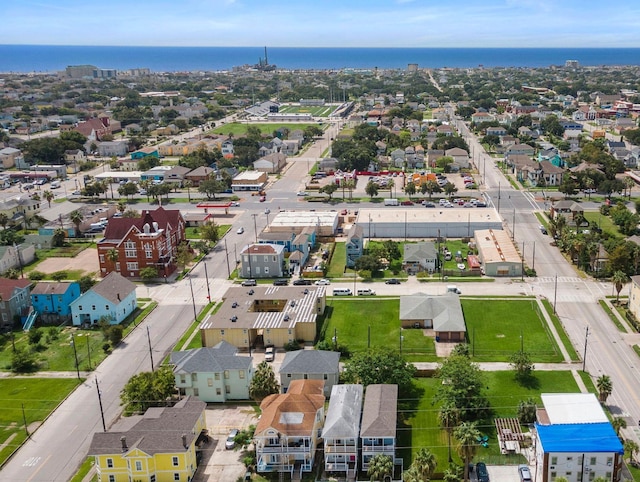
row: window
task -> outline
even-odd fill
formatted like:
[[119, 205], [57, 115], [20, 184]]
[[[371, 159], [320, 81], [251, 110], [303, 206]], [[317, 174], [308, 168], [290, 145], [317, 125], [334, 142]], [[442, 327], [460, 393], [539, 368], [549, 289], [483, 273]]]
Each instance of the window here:
[[328, 380], [328, 375], [326, 374], [323, 375], [324, 380]]
[[109, 482], [115, 482], [115, 475], [111, 474], [110, 476], [109, 474]]
[[229, 380], [230, 376], [229, 370], [225, 370], [224, 373], [224, 378]]
[[554, 480], [557, 476], [557, 472], [551, 472], [551, 480]]
[[174, 466], [178, 466], [179, 464], [179, 460], [177, 456], [173, 456], [172, 459], [172, 465]]
[[131, 271], [135, 271], [138, 270], [138, 263], [136, 262], [127, 262], [127, 270]]
[[192, 376], [191, 377], [193, 382], [196, 382], [197, 380], [197, 373], [192, 373]]
[[220, 388], [216, 388], [216, 395], [220, 396], [221, 394], [221, 390]]
[[244, 379], [245, 377], [245, 371], [243, 370], [239, 370], [239, 377], [240, 379]]
[[147, 259], [151, 259], [152, 257], [152, 250], [150, 249], [146, 250], [145, 251], [145, 255]]
[[286, 374], [287, 378], [291, 378], [292, 374], [291, 376], [291, 373], [288, 373]]
[[105, 262], [105, 258], [104, 255], [100, 254], [102, 255], [99, 255], [99, 257], [100, 263], [104, 263]]
[[105, 310], [107, 311], [111, 310], [110, 309], [109, 305], [105, 305]]
[[557, 456], [555, 456], [551, 458], [551, 465], [557, 465], [558, 461], [558, 460]]
[[607, 480], [611, 480], [612, 474], [611, 472], [606, 472], [605, 475], [605, 479]]
[[596, 457], [590, 457], [590, 460], [589, 465], [596, 465], [597, 461], [596, 463]]
[[142, 471], [142, 462], [140, 461], [135, 461], [135, 470], [138, 471]]
[[207, 381], [208, 387], [213, 387], [213, 379], [211, 378], [207, 378]]
[[120, 271], [121, 267], [120, 268], [120, 264], [121, 263], [117, 262], [115, 264], [115, 269], [116, 271]]
[[137, 254], [136, 255], [136, 250], [125, 250], [125, 257], [130, 258], [136, 258]]
[[181, 374], [180, 377], [180, 382], [181, 384], [185, 384], [186, 382], [186, 376], [185, 374]]
[[2, 315], [2, 321], [7, 323], [8, 319], [7, 313], [3, 312]]
[[225, 331], [226, 330], [222, 329], [220, 331], [221, 336], [224, 336], [225, 335]]
[[231, 389], [230, 386], [226, 385], [228, 386], [225, 386], [225, 392], [226, 394], [230, 394], [231, 393]]
[[305, 373], [303, 376], [303, 377], [305, 380], [308, 379], [308, 374]]
[[174, 481], [180, 481], [180, 474], [178, 473], [174, 473]]
[[92, 311], [95, 311], [96, 310], [96, 306], [94, 305], [92, 305]]
[[611, 457], [607, 457], [607, 466], [612, 466], [613, 458]]
[[214, 376], [215, 380], [220, 380], [220, 373], [215, 373]]
[[150, 477], [150, 481], [148, 482], [156, 482], [156, 478], [155, 474], [152, 474]]
[[136, 249], [136, 245], [135, 242], [131, 241], [126, 241], [124, 244], [125, 249], [131, 249], [135, 250]]
[[267, 274], [269, 273], [269, 267], [264, 267], [264, 273]]
[[195, 397], [199, 396], [199, 390], [198, 388], [194, 388], [193, 391], [194, 396], [197, 396]]
[[78, 308], [81, 312], [83, 310], [82, 305], [79, 305]]
[[264, 262], [266, 262], [264, 263], [269, 262], [269, 256], [265, 255], [264, 258]]
[[107, 467], [109, 468], [113, 468], [114, 467], [113, 460], [112, 458], [107, 458], [106, 463], [107, 463]]

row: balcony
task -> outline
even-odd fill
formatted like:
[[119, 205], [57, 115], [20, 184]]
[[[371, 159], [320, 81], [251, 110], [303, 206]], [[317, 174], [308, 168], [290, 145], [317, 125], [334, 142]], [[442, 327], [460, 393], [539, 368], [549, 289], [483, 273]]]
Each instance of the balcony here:
[[330, 444], [325, 443], [324, 447], [325, 453], [349, 454], [357, 454], [357, 445], [340, 445], [336, 444], [336, 445]]

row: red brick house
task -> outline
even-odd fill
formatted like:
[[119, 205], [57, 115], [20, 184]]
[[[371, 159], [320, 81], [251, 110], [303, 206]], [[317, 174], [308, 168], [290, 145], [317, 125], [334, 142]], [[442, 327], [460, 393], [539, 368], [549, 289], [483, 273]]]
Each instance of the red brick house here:
[[[98, 252], [101, 275], [103, 277], [115, 270], [125, 277], [139, 277], [140, 270], [146, 267], [153, 267], [157, 269], [159, 277], [166, 277], [171, 275], [177, 268], [175, 261], [179, 244], [186, 240], [185, 231], [185, 221], [179, 210], [168, 210], [160, 207], [153, 211], [143, 211], [140, 218], [111, 218], [106, 228], [104, 238], [98, 242]], [[114, 261], [109, 253], [112, 249], [118, 252], [118, 259]]]

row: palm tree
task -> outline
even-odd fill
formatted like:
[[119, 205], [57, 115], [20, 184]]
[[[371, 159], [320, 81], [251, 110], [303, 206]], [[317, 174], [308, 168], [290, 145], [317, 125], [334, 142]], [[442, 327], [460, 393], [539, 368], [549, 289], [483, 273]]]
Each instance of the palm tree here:
[[627, 423], [625, 419], [621, 417], [614, 417], [611, 423], [617, 435], [619, 436], [620, 430], [623, 429], [627, 428]]
[[412, 464], [408, 470], [403, 473], [403, 478], [404, 482], [425, 482], [420, 473], [417, 467]]
[[82, 222], [84, 218], [83, 214], [78, 210], [74, 210], [69, 215], [70, 219], [74, 224], [76, 228], [75, 231], [75, 236], [76, 238], [80, 236], [80, 225]]
[[592, 178], [588, 177], [586, 177], [584, 181], [585, 188], [587, 189], [588, 194], [588, 198], [590, 201], [591, 193], [591, 189], [593, 189], [595, 182]]
[[464, 480], [469, 481], [469, 466], [478, 449], [478, 440], [480, 436], [480, 432], [477, 430], [475, 422], [464, 422], [454, 429], [453, 433], [458, 442], [458, 452], [460, 456], [464, 461]]
[[610, 376], [606, 375], [602, 375], [597, 379], [596, 384], [599, 395], [599, 400], [601, 403], [605, 403], [608, 397], [612, 392], [612, 382]]
[[616, 303], [619, 303], [619, 294], [622, 289], [624, 285], [628, 280], [628, 276], [622, 271], [618, 270], [613, 273], [612, 278], [612, 283], [614, 284], [617, 294], [616, 299]]
[[635, 181], [629, 177], [624, 177], [623, 182], [624, 187], [629, 199], [630, 199], [631, 193], [632, 188], [635, 186]]
[[55, 198], [55, 194], [49, 190], [45, 190], [43, 193], [43, 197], [48, 203], [49, 209], [51, 206], [51, 201]]
[[108, 250], [106, 254], [106, 259], [115, 265], [115, 264], [119, 258], [119, 253], [116, 249], [112, 248], [113, 249]]
[[635, 463], [635, 455], [640, 449], [640, 448], [636, 442], [632, 440], [626, 440], [624, 443], [624, 452], [628, 455], [630, 463], [633, 464]]
[[429, 449], [425, 448], [421, 448], [416, 455], [412, 463], [411, 468], [415, 467], [423, 482], [429, 481], [434, 472], [437, 465], [437, 461], [433, 453]]
[[445, 403], [441, 408], [439, 414], [439, 421], [441, 426], [447, 431], [448, 439], [448, 460], [451, 464], [452, 461], [451, 452], [451, 435], [453, 430], [458, 424], [460, 420], [460, 413], [457, 407], [452, 403]]
[[379, 481], [383, 480], [385, 476], [392, 476], [393, 472], [393, 461], [391, 457], [386, 455], [379, 454], [372, 457], [369, 461], [369, 467], [367, 473], [370, 477], [370, 481]]
[[119, 200], [117, 207], [117, 208], [120, 213], [124, 213], [126, 211], [127, 205], [126, 201], [124, 200]]
[[190, 189], [193, 185], [192, 181], [188, 180], [185, 180], [183, 183], [183, 187], [184, 187], [187, 189], [188, 197], [189, 204], [191, 202], [190, 193]]

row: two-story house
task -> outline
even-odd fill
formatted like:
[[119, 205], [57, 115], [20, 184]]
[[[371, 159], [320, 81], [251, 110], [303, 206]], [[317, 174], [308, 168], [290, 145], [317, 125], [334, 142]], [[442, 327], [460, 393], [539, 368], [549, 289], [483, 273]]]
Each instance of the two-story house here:
[[403, 268], [412, 274], [423, 271], [427, 271], [431, 273], [435, 272], [438, 268], [438, 255], [436, 247], [433, 242], [419, 242], [419, 243], [404, 244]]
[[248, 356], [238, 356], [238, 348], [222, 340], [213, 347], [174, 352], [170, 353], [170, 362], [173, 367], [177, 387], [181, 395], [192, 395], [207, 403], [216, 402], [225, 402], [229, 400], [249, 400], [249, 386], [253, 375], [252, 358]]
[[278, 472], [289, 473], [292, 477], [312, 470], [324, 422], [324, 407], [323, 380], [295, 380], [291, 384], [287, 393], [270, 395], [264, 399], [260, 405], [262, 413], [255, 430], [254, 440], [257, 462], [256, 467], [258, 472]]
[[[108, 432], [95, 432], [87, 453], [95, 457], [95, 466], [99, 482], [128, 482], [134, 480], [143, 480], [153, 482], [188, 482], [192, 480], [198, 465], [197, 449], [206, 435], [205, 402], [193, 398], [187, 397], [172, 407], [156, 407], [148, 409], [131, 428], [119, 430], [117, 425]], [[131, 417], [127, 421], [131, 426]]]
[[3, 330], [13, 328], [14, 320], [18, 317], [22, 318], [26, 316], [30, 309], [30, 287], [32, 283], [29, 279], [16, 279], [0, 278], [0, 324]]
[[358, 469], [358, 453], [360, 430], [360, 421], [362, 412], [363, 386], [358, 384], [344, 384], [342, 385], [335, 385], [332, 389], [322, 436], [324, 443], [325, 470], [327, 473], [344, 472], [347, 480], [355, 480]]
[[273, 244], [250, 244], [241, 250], [241, 277], [246, 278], [262, 278], [283, 277], [285, 269], [284, 246]]
[[75, 300], [80, 297], [80, 285], [76, 282], [41, 282], [37, 283], [31, 292], [31, 301], [33, 308], [37, 311], [39, 316], [45, 323], [58, 322], [68, 322], [71, 318], [71, 303]]
[[398, 386], [389, 384], [375, 384], [367, 386], [362, 415], [362, 420], [360, 432], [361, 448], [361, 470], [367, 471], [369, 467], [369, 460], [376, 455], [386, 455], [395, 461], [397, 411], [397, 402]]
[[126, 277], [139, 277], [141, 268], [149, 267], [156, 268], [159, 277], [169, 277], [176, 269], [176, 258], [178, 246], [186, 240], [185, 229], [185, 222], [179, 210], [167, 210], [160, 207], [153, 211], [143, 211], [140, 218], [111, 218], [107, 226], [103, 238], [98, 243], [98, 252], [101, 274], [103, 276], [115, 271]]
[[356, 260], [362, 256], [364, 251], [364, 231], [362, 226], [354, 223], [349, 230], [346, 243], [346, 251], [347, 267], [354, 267]]
[[112, 272], [70, 304], [70, 308], [73, 326], [90, 326], [102, 321], [106, 321], [110, 324], [118, 324], [125, 320], [137, 307], [136, 285], [116, 272]]
[[340, 352], [317, 350], [298, 350], [287, 352], [281, 365], [279, 372], [282, 392], [286, 393], [292, 381], [303, 379], [315, 379], [324, 381], [324, 393], [327, 398], [331, 393], [333, 386], [338, 384], [339, 380], [339, 364]]

